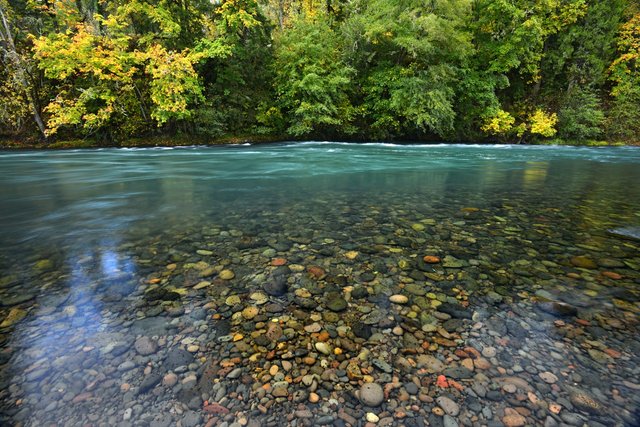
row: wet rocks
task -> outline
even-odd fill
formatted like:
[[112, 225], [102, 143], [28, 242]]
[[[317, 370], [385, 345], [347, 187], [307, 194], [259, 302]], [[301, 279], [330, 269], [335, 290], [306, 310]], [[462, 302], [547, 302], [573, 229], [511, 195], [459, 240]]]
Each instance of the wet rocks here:
[[325, 304], [328, 309], [335, 312], [340, 312], [346, 310], [347, 306], [348, 306], [347, 302], [343, 297], [341, 293], [337, 292], [329, 292], [325, 298]]
[[27, 311], [19, 308], [13, 307], [9, 312], [0, 324], [0, 328], [7, 328], [12, 326], [24, 319], [27, 315]]
[[257, 307], [250, 306], [245, 308], [244, 308], [241, 313], [242, 317], [247, 320], [250, 320], [254, 318], [258, 315], [259, 311]]
[[550, 372], [543, 372], [539, 374], [539, 377], [545, 382], [549, 384], [553, 384], [557, 382], [558, 381], [558, 377], [552, 373]]
[[575, 256], [570, 259], [570, 261], [572, 265], [580, 268], [589, 269], [595, 269], [598, 267], [596, 262], [590, 258], [585, 256]]
[[573, 405], [579, 409], [589, 413], [595, 414], [599, 414], [604, 410], [603, 405], [587, 393], [580, 391], [573, 391], [570, 396], [570, 401]]
[[448, 314], [454, 318], [465, 319], [471, 319], [471, 313], [462, 306], [458, 304], [447, 303], [442, 304], [437, 307], [438, 311]]
[[[439, 219], [428, 223], [423, 219], [424, 196], [406, 196], [410, 206], [354, 203], [333, 192], [331, 198], [314, 197], [315, 208], [297, 203], [278, 205], [279, 212], [269, 211], [268, 202], [253, 210], [231, 203], [238, 212], [221, 219], [207, 211], [184, 233], [169, 228], [165, 233], [118, 249], [119, 269], [134, 271], [110, 275], [98, 268], [98, 279], [88, 278], [85, 293], [58, 285], [71, 277], [67, 271], [32, 272], [37, 255], [28, 260], [29, 273], [56, 292], [21, 301], [21, 277], [0, 280], [3, 319], [13, 307], [28, 311], [28, 317], [12, 325], [20, 334], [0, 329], [0, 364], [20, 369], [9, 379], [0, 378], [0, 425], [5, 412], [14, 420], [30, 425], [58, 417], [63, 424], [148, 425], [277, 425], [364, 424], [420, 426], [505, 425], [635, 425], [629, 409], [638, 403], [635, 375], [640, 344], [635, 338], [639, 275], [636, 242], [624, 242], [571, 225], [573, 218], [556, 209], [563, 204], [542, 201], [540, 213], [523, 203], [489, 202], [478, 211], [459, 211], [462, 199], [430, 200], [424, 213]], [[73, 326], [74, 331], [43, 353], [36, 351], [51, 326], [57, 335]], [[78, 260], [82, 272], [89, 272], [96, 260]], [[576, 254], [597, 263], [597, 270], [583, 261], [569, 261]], [[418, 232], [411, 227], [414, 223], [426, 226]], [[101, 295], [111, 288], [115, 297]]]
[[409, 300], [407, 296], [399, 294], [396, 294], [389, 297], [389, 301], [396, 304], [407, 304]]
[[276, 275], [271, 280], [267, 281], [263, 284], [263, 290], [269, 295], [278, 297], [286, 294], [288, 290], [288, 286], [286, 276], [282, 275]]
[[36, 295], [29, 292], [25, 292], [18, 295], [8, 296], [3, 297], [0, 301], [0, 306], [10, 307], [24, 303], [30, 301], [34, 299]]
[[526, 423], [526, 418], [510, 407], [505, 409], [505, 414], [502, 418], [502, 421], [506, 427], [523, 427]]
[[178, 347], [174, 347], [168, 352], [163, 365], [167, 370], [174, 370], [179, 367], [188, 365], [193, 362], [194, 356], [190, 353], [183, 349]]
[[361, 403], [366, 406], [371, 407], [376, 407], [382, 404], [384, 400], [384, 392], [381, 386], [375, 383], [364, 383], [360, 388], [358, 393], [358, 397]]
[[218, 277], [223, 280], [230, 280], [234, 278], [235, 277], [235, 273], [231, 270], [227, 269], [225, 269], [220, 272]]
[[576, 316], [578, 313], [577, 308], [569, 304], [561, 302], [551, 301], [545, 301], [537, 304], [537, 306], [540, 310], [558, 317], [567, 317]]
[[367, 340], [371, 337], [372, 333], [372, 329], [371, 326], [359, 321], [352, 324], [351, 328], [355, 336]]
[[149, 337], [144, 336], [137, 339], [134, 344], [135, 349], [140, 355], [145, 356], [153, 354], [157, 351], [158, 346], [156, 342]]
[[460, 411], [458, 404], [448, 397], [444, 396], [441, 396], [436, 399], [437, 404], [444, 410], [444, 412], [451, 416], [457, 416]]
[[162, 381], [163, 375], [157, 372], [153, 372], [145, 377], [138, 389], [139, 394], [147, 393], [149, 391]]
[[633, 240], [640, 241], [640, 227], [629, 226], [627, 227], [621, 227], [607, 230], [610, 234], [621, 238]]
[[330, 355], [332, 352], [331, 347], [328, 343], [324, 342], [318, 342], [314, 345], [316, 349], [316, 350], [325, 355]]

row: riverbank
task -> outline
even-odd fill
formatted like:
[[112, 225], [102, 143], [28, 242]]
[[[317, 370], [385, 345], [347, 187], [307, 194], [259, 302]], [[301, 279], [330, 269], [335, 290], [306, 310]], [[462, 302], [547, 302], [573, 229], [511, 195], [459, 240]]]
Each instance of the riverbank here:
[[[0, 149], [25, 149], [29, 150], [40, 149], [72, 149], [95, 148], [137, 148], [222, 145], [272, 143], [283, 141], [289, 141], [293, 139], [282, 136], [248, 135], [242, 135], [226, 136], [218, 138], [210, 138], [191, 135], [181, 136], [157, 136], [145, 138], [133, 138], [121, 141], [100, 141], [89, 139], [80, 139], [60, 140], [44, 142], [40, 140], [22, 140], [15, 138], [0, 138]], [[502, 142], [490, 141], [473, 141], [468, 143], [478, 144], [489, 143], [493, 144], [546, 145], [573, 146], [603, 147], [608, 146], [640, 146], [640, 142], [604, 141], [588, 140], [584, 141], [574, 140], [551, 139], [549, 140], [528, 142], [523, 144], [516, 141], [506, 141]], [[395, 141], [393, 142], [410, 144], [421, 143], [461, 143], [461, 141], [427, 141], [414, 140], [410, 141]], [[348, 142], [359, 143], [364, 141], [354, 140]]]

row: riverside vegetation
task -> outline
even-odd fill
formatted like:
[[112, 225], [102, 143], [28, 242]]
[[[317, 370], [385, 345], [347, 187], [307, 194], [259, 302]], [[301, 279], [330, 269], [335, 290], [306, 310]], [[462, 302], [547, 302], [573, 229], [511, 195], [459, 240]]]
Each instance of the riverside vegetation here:
[[50, 0], [0, 0], [0, 134], [4, 139], [53, 147], [61, 141], [79, 140], [81, 145], [136, 143], [160, 136], [163, 142], [261, 140], [308, 138], [363, 140], [450, 140], [507, 142], [574, 142], [605, 141], [635, 144], [640, 138], [640, 14], [637, 0], [549, 0], [436, 0], [427, 2], [415, 0], [221, 0], [148, 1]]

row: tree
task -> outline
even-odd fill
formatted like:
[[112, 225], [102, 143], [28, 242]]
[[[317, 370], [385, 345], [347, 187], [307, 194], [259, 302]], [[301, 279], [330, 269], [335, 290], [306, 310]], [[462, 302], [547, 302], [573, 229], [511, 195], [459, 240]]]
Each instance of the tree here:
[[[544, 61], [548, 53], [549, 45], [552, 36], [564, 30], [585, 14], [585, 0], [547, 0], [543, 1], [523, 0], [479, 0], [474, 3], [472, 16], [469, 24], [472, 30], [475, 49], [471, 64], [470, 80], [463, 82], [463, 88], [472, 88], [464, 91], [467, 105], [478, 106], [462, 110], [467, 121], [484, 122], [483, 131], [491, 128], [486, 126], [502, 111], [509, 111], [516, 121], [523, 123], [531, 122], [531, 117], [539, 117], [536, 112], [548, 110], [547, 101], [540, 96], [544, 74]], [[532, 125], [524, 125], [529, 130]]]
[[613, 62], [609, 70], [610, 80], [614, 83], [611, 93], [613, 100], [608, 119], [608, 132], [612, 137], [630, 141], [640, 141], [640, 11], [631, 9], [631, 16], [621, 27], [618, 39], [618, 56]]
[[[100, 15], [96, 7], [88, 7], [84, 2], [77, 2], [78, 8], [67, 14], [60, 13], [59, 17], [65, 20], [66, 30], [39, 37], [34, 40], [35, 57], [46, 76], [57, 83], [55, 99], [45, 108], [49, 115], [48, 134], [54, 134], [62, 127], [73, 126], [84, 135], [100, 134], [107, 137], [128, 136], [139, 133], [153, 124], [159, 126], [190, 118], [192, 114], [192, 107], [203, 99], [203, 87], [194, 66], [206, 58], [225, 55], [228, 49], [200, 27], [200, 33], [187, 35], [181, 25], [181, 14], [174, 15], [165, 2], [151, 3], [133, 1], [113, 4]], [[207, 18], [200, 8], [187, 6], [184, 13], [194, 15], [190, 19], [205, 22]]]
[[8, 100], [6, 107], [1, 113], [0, 120], [6, 122], [19, 123], [22, 108], [26, 103], [32, 112], [33, 118], [42, 136], [46, 138], [45, 126], [41, 115], [39, 99], [36, 87], [33, 67], [29, 60], [17, 50], [9, 14], [10, 8], [5, 0], [0, 0], [0, 48], [0, 62], [4, 67], [4, 83], [1, 88]]
[[454, 125], [455, 87], [460, 80], [462, 71], [461, 66], [471, 51], [470, 36], [463, 26], [470, 9], [470, 2], [465, 0], [443, 0], [431, 2], [412, 0], [374, 0], [353, 2], [351, 13], [344, 26], [351, 64], [358, 72], [361, 91], [357, 102], [359, 113], [366, 122], [371, 124], [371, 130], [375, 137], [385, 138], [403, 135], [424, 136], [432, 133], [443, 138], [452, 132]]
[[349, 102], [348, 92], [351, 85], [354, 70], [342, 61], [342, 50], [340, 41], [337, 35], [332, 29], [325, 14], [319, 14], [311, 18], [299, 17], [292, 24], [291, 28], [278, 34], [275, 40], [274, 81], [276, 95], [275, 110], [269, 110], [262, 115], [264, 121], [266, 117], [285, 117], [288, 134], [296, 136], [308, 135], [321, 132], [326, 135], [352, 132], [351, 122], [353, 115], [353, 108]]

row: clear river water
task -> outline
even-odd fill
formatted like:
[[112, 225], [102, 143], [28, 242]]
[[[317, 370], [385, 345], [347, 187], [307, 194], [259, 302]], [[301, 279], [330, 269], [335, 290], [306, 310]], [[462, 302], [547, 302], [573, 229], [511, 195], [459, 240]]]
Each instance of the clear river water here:
[[515, 146], [358, 144], [309, 142], [237, 146], [0, 152], [0, 425], [31, 426], [357, 426], [640, 426], [640, 148], [594, 148]]

